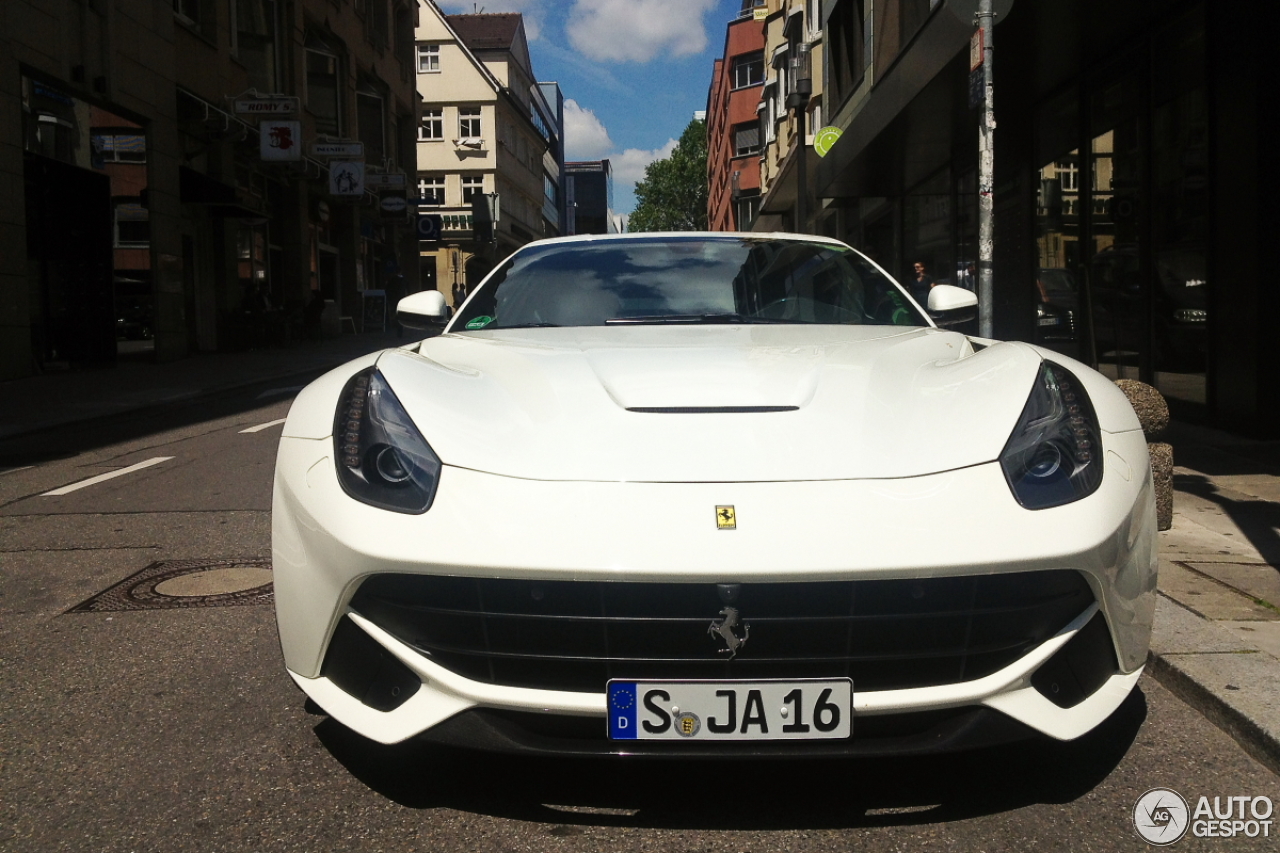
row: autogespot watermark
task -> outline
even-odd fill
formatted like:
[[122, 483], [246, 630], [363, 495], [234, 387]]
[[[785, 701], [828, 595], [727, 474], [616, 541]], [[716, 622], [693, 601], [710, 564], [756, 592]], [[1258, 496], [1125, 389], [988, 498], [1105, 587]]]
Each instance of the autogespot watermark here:
[[1242, 795], [1199, 797], [1193, 810], [1179, 793], [1169, 788], [1154, 788], [1143, 794], [1135, 804], [1132, 817], [1136, 831], [1148, 843], [1158, 846], [1172, 845], [1189, 833], [1198, 838], [1270, 837], [1274, 804], [1269, 797]]

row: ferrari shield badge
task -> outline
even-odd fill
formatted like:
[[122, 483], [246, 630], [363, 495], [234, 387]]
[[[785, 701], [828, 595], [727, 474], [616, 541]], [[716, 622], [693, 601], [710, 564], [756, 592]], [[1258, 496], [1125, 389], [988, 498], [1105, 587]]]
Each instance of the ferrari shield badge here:
[[717, 528], [723, 530], [729, 530], [736, 529], [736, 515], [734, 505], [721, 505], [716, 507], [716, 518]]

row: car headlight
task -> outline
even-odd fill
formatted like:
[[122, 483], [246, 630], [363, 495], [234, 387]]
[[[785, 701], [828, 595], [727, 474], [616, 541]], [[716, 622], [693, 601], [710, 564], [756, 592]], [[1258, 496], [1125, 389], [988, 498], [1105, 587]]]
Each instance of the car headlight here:
[[441, 461], [424, 439], [381, 374], [373, 367], [354, 376], [344, 388], [337, 409], [333, 434], [338, 479], [346, 493], [357, 500], [379, 508], [418, 515], [430, 508], [440, 477]]
[[1102, 468], [1100, 432], [1091, 402], [1076, 377], [1059, 365], [1044, 361], [1017, 425], [1000, 456], [1000, 463], [1014, 496], [1024, 508], [1037, 509], [1059, 506], [1085, 497], [1097, 490], [1102, 478]]

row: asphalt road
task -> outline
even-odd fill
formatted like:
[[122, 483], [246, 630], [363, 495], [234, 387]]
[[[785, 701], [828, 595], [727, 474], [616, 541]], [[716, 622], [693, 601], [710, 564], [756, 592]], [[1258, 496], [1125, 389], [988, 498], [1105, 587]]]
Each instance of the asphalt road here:
[[[814, 762], [667, 763], [525, 760], [461, 753], [428, 746], [380, 747], [309, 711], [283, 670], [271, 606], [259, 596], [233, 600], [185, 599], [205, 606], [66, 612], [148, 567], [206, 563], [252, 567], [269, 557], [270, 478], [280, 426], [242, 432], [284, 417], [290, 391], [266, 388], [38, 437], [1, 450], [0, 517], [0, 850], [11, 851], [498, 851], [1051, 850], [1147, 850], [1130, 820], [1137, 797], [1153, 787], [1173, 787], [1194, 805], [1198, 797], [1261, 796], [1280, 801], [1280, 780], [1241, 751], [1233, 741], [1149, 678], [1106, 726], [1074, 744], [1044, 742], [943, 758]], [[1275, 850], [1276, 838], [1199, 839], [1187, 836], [1177, 849]], [[60, 495], [44, 494], [156, 459], [164, 460]]]

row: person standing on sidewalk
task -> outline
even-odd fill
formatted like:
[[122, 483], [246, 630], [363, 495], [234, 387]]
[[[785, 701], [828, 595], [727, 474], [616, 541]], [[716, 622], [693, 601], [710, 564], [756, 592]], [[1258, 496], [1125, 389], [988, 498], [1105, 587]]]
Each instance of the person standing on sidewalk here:
[[916, 261], [913, 266], [913, 273], [908, 282], [912, 295], [921, 306], [927, 308], [929, 292], [934, 285], [934, 280], [928, 275], [924, 262]]

